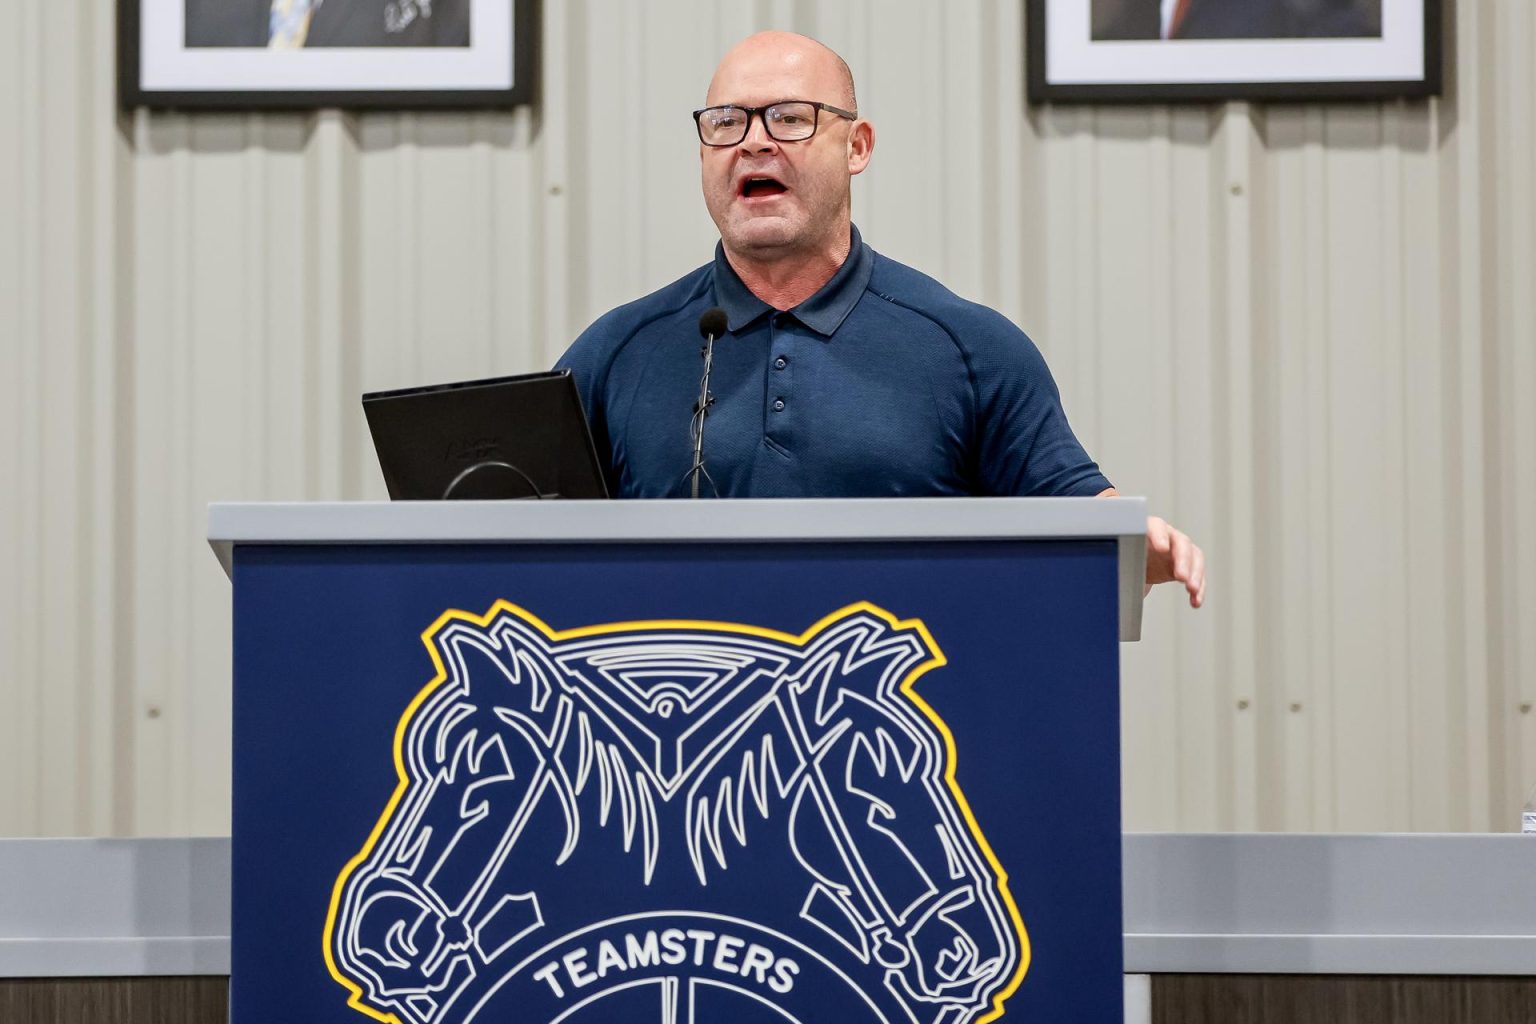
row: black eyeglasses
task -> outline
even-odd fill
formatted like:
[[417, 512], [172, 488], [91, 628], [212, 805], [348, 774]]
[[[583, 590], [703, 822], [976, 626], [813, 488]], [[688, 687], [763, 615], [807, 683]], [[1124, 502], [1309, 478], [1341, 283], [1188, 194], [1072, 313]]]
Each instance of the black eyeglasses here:
[[763, 107], [727, 105], [704, 108], [693, 112], [700, 140], [705, 146], [724, 147], [738, 145], [746, 137], [752, 116], [759, 115], [767, 134], [776, 141], [784, 142], [803, 141], [812, 137], [817, 130], [820, 110], [851, 120], [857, 120], [857, 113], [814, 101], [785, 100]]

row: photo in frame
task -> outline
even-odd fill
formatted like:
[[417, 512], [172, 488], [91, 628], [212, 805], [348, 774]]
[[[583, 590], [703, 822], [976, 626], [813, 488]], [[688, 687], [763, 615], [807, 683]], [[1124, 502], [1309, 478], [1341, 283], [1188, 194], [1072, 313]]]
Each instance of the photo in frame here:
[[118, 0], [119, 93], [122, 107], [243, 110], [470, 108], [510, 107], [533, 102], [538, 46], [538, 0]]
[[1030, 102], [1158, 102], [1248, 100], [1352, 100], [1439, 95], [1441, 84], [1441, 0], [1025, 0], [1027, 94]]

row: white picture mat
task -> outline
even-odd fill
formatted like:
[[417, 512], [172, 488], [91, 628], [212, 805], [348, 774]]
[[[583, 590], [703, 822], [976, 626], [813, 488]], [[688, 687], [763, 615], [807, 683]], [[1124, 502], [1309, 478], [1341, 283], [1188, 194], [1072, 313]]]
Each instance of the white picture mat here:
[[185, 48], [185, 0], [143, 0], [140, 29], [140, 86], [145, 92], [246, 91], [318, 91], [509, 90], [513, 83], [513, 5], [506, 0], [470, 0], [471, 45], [467, 47], [332, 47], [290, 50], [255, 48]]
[[1090, 33], [1092, 0], [1047, 0], [1046, 36], [1047, 80], [1050, 85], [1127, 84], [1195, 84], [1207, 82], [1331, 82], [1418, 81], [1425, 76], [1424, 4], [1439, 0], [1382, 0], [1382, 37], [1365, 39], [1285, 39], [1093, 41]]

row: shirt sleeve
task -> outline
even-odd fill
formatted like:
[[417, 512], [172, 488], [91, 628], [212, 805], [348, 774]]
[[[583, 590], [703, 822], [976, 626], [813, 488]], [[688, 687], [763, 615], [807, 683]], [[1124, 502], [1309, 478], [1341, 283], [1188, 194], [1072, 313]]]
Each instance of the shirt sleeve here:
[[996, 318], [990, 329], [979, 332], [985, 340], [973, 348], [971, 361], [976, 403], [977, 459], [976, 473], [980, 493], [1005, 496], [1093, 496], [1113, 486], [1075, 437], [1061, 404], [1059, 391], [1041, 353], [1031, 340], [1001, 314], [992, 314]]

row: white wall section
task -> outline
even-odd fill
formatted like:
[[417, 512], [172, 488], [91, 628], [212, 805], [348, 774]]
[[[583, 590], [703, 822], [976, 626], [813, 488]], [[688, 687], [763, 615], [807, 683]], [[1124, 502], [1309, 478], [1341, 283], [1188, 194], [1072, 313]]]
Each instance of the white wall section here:
[[1171, 591], [1149, 601], [1143, 642], [1123, 648], [1127, 827], [1186, 830], [1509, 830], [1536, 774], [1536, 190], [1536, 11], [1531, 4], [1460, 0], [1451, 33], [1447, 96], [1431, 102], [1026, 108], [1023, 100], [1022, 5], [1014, 0], [773, 0], [650, 4], [544, 0], [541, 102], [512, 114], [124, 115], [116, 109], [113, 0], [15, 4], [0, 44], [0, 498], [0, 835], [208, 835], [228, 832], [229, 588], [204, 539], [208, 500], [338, 500], [383, 497], [357, 398], [365, 390], [545, 368], [594, 317], [707, 261], [715, 237], [700, 198], [691, 123], [718, 54], [754, 27], [789, 27], [819, 36], [847, 56], [879, 136], [872, 168], [854, 184], [855, 218], [870, 244], [1005, 312], [1034, 336], [1054, 368], [1073, 424], [1112, 480], [1203, 541], [1213, 566], [1208, 609], [1192, 614]]

